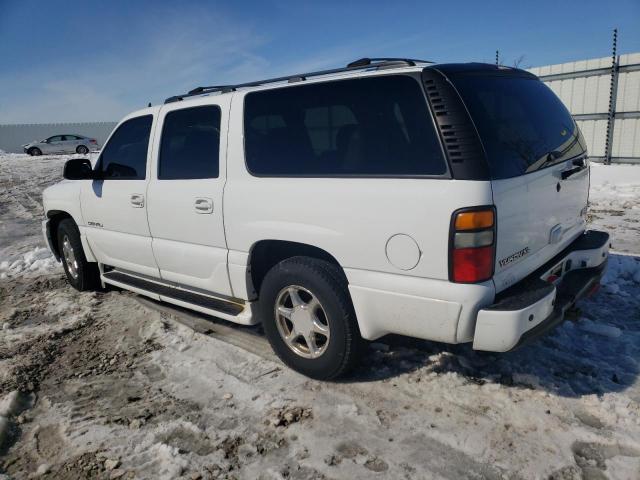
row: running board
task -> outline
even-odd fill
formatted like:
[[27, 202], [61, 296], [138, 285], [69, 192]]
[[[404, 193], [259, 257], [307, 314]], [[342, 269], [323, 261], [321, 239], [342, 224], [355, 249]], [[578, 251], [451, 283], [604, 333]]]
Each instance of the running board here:
[[103, 273], [102, 277], [107, 283], [112, 282], [119, 284], [127, 285], [136, 289], [155, 294], [169, 301], [173, 300], [200, 307], [209, 310], [219, 312], [232, 317], [236, 317], [244, 311], [244, 305], [227, 300], [212, 297], [193, 292], [182, 288], [178, 288], [159, 283], [115, 270]]

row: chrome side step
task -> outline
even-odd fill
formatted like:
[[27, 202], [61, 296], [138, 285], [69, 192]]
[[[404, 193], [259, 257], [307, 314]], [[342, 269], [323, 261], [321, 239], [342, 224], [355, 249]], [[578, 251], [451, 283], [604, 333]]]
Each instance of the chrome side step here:
[[116, 270], [112, 270], [102, 274], [103, 279], [109, 283], [122, 284], [140, 290], [158, 295], [161, 299], [172, 300], [200, 307], [207, 310], [212, 310], [233, 317], [240, 315], [245, 310], [245, 306], [241, 303], [201, 294], [183, 288], [179, 288], [143, 278]]

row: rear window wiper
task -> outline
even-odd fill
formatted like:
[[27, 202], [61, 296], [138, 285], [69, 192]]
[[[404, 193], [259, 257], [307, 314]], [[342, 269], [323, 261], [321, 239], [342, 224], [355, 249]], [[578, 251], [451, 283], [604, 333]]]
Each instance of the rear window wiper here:
[[577, 173], [587, 168], [587, 164], [584, 158], [579, 158], [581, 159], [576, 159], [571, 162], [575, 166], [570, 169], [562, 171], [561, 174], [561, 179], [564, 180]]
[[526, 174], [534, 171], [539, 170], [547, 166], [557, 162], [563, 155], [563, 153], [559, 151], [555, 150], [549, 152], [541, 157], [539, 160], [533, 163], [526, 169]]

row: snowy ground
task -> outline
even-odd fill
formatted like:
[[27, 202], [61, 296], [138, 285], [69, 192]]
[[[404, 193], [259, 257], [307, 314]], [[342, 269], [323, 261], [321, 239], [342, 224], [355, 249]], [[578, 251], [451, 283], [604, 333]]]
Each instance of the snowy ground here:
[[[17, 478], [169, 478], [356, 479], [471, 478], [640, 479], [640, 256], [640, 167], [593, 166], [590, 216], [595, 227], [608, 229], [614, 235], [614, 253], [601, 291], [550, 336], [517, 351], [502, 355], [475, 354], [470, 348], [392, 337], [373, 344], [363, 365], [350, 378], [338, 383], [313, 382], [276, 363], [256, 328], [236, 328], [148, 302], [141, 303], [136, 295], [120, 292], [81, 294], [66, 286], [60, 268], [42, 248], [40, 191], [59, 178], [64, 157], [32, 157], [0, 154], [0, 477]], [[228, 330], [238, 333], [222, 341]]]

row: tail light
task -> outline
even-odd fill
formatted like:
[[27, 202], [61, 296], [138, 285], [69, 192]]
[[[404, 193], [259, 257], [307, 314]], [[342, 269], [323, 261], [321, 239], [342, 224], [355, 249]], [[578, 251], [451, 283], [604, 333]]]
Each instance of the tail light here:
[[96, 143], [98, 142], [94, 139], [90, 139], [89, 142], [92, 143]]
[[451, 281], [459, 283], [476, 283], [488, 280], [493, 276], [495, 259], [496, 216], [494, 207], [475, 207], [458, 210], [453, 215], [450, 230], [449, 275]]

